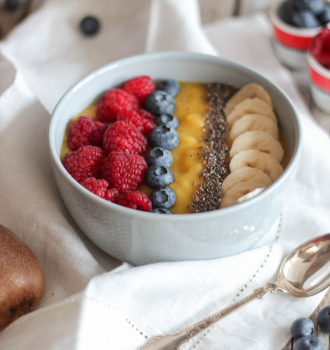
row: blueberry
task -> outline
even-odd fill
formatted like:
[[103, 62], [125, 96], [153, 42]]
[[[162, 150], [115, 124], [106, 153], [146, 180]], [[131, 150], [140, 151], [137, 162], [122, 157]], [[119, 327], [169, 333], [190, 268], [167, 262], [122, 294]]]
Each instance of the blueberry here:
[[6, 9], [10, 11], [14, 11], [18, 9], [20, 6], [21, 5], [20, 0], [5, 0], [5, 1], [4, 5]]
[[153, 208], [163, 208], [167, 209], [171, 207], [175, 204], [176, 199], [176, 195], [174, 191], [171, 188], [167, 187], [163, 187], [152, 192], [150, 196], [150, 200], [152, 201]]
[[149, 167], [145, 174], [145, 181], [146, 185], [152, 188], [158, 188], [163, 187], [168, 185], [174, 181], [174, 175], [172, 171], [168, 167], [161, 165], [154, 165], [150, 167]]
[[168, 209], [158, 208], [154, 209], [150, 212], [161, 214], [172, 214]]
[[296, 10], [299, 11], [310, 11], [314, 14], [317, 15], [321, 13], [324, 10], [325, 4], [324, 0], [293, 0], [293, 4]]
[[148, 139], [149, 145], [152, 147], [163, 147], [167, 149], [173, 149], [178, 146], [179, 142], [179, 136], [177, 132], [174, 128], [166, 126], [167, 125], [163, 125], [159, 126], [150, 133]]
[[304, 11], [296, 12], [293, 14], [292, 19], [292, 24], [298, 27], [303, 28], [311, 28], [318, 27], [320, 24], [315, 16], [311, 11], [305, 10]]
[[325, 333], [330, 333], [330, 306], [328, 306], [324, 308], [318, 313], [317, 319], [317, 323], [321, 330]]
[[154, 147], [149, 153], [146, 158], [146, 159], [148, 166], [155, 165], [163, 165], [169, 167], [171, 166], [173, 162], [173, 158], [171, 152], [167, 149], [160, 147]]
[[313, 321], [307, 318], [299, 318], [292, 323], [290, 330], [291, 334], [294, 339], [297, 339], [304, 336], [308, 336], [312, 334], [314, 330], [314, 325]]
[[317, 16], [318, 19], [322, 26], [323, 25], [324, 25], [328, 23], [329, 21], [330, 23], [330, 7], [328, 4], [324, 9], [322, 13]]
[[80, 23], [80, 28], [81, 32], [87, 36], [95, 35], [99, 30], [100, 26], [100, 23], [98, 19], [92, 16], [88, 16], [84, 18], [83, 18]]
[[165, 80], [163, 80], [158, 83], [156, 87], [156, 90], [159, 90], [164, 91], [173, 97], [177, 96], [179, 92], [180, 88], [179, 84], [176, 81], [169, 79]]
[[176, 109], [176, 105], [174, 100], [172, 96], [163, 91], [154, 91], [154, 92], [148, 95], [145, 101], [145, 109], [149, 111], [150, 113], [155, 114], [172, 114]]
[[170, 127], [172, 127], [176, 129], [179, 125], [178, 119], [174, 116], [170, 114], [161, 114], [161, 115], [157, 117], [155, 122], [156, 122], [157, 125], [166, 125]]
[[294, 13], [294, 11], [293, 0], [291, 0], [284, 2], [280, 7], [278, 12], [278, 16], [285, 22], [288, 24], [292, 24], [292, 17]]
[[294, 350], [324, 350], [324, 348], [320, 339], [314, 336], [306, 336], [299, 338], [296, 342]]

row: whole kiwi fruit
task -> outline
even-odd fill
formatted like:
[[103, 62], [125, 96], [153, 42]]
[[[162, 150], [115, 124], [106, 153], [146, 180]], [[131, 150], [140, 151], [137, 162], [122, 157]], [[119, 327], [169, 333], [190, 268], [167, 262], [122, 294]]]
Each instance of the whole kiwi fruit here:
[[5, 327], [15, 320], [19, 317], [32, 311], [37, 306], [41, 299], [45, 288], [45, 273], [40, 263], [35, 255], [29, 247], [16, 235], [9, 229], [4, 226], [0, 225], [0, 327]]

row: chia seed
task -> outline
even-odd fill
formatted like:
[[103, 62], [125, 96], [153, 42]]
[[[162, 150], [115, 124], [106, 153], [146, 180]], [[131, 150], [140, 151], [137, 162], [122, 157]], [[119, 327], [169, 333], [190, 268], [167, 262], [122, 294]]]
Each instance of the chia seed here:
[[192, 203], [188, 207], [191, 213], [205, 212], [219, 209], [223, 196], [222, 183], [229, 173], [229, 166], [228, 162], [229, 152], [227, 145], [228, 127], [224, 110], [226, 103], [237, 90], [237, 89], [230, 85], [218, 83], [212, 83], [206, 85], [206, 94], [205, 98], [209, 106], [208, 110], [205, 116], [206, 123], [205, 128], [206, 135], [203, 140], [203, 145], [199, 154], [200, 158], [206, 166], [199, 174], [199, 178], [205, 181], [197, 186], [199, 187], [194, 194]]

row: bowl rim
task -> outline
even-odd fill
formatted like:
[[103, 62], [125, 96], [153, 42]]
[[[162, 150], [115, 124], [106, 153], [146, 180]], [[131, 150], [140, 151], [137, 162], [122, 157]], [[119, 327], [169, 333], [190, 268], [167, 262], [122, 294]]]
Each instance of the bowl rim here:
[[318, 33], [322, 27], [323, 26], [319, 26], [314, 28], [300, 28], [292, 26], [283, 21], [278, 15], [278, 11], [280, 7], [283, 3], [287, 1], [288, 0], [284, 0], [277, 3], [272, 6], [270, 10], [270, 19], [273, 24], [285, 32], [295, 36], [303, 37], [310, 38], [308, 37], [313, 37], [318, 34]]
[[[125, 215], [127, 214], [140, 219], [154, 220], [159, 221], [161, 217], [166, 217], [167, 222], [178, 222], [187, 220], [187, 215], [189, 215], [189, 220], [201, 220], [231, 214], [240, 213], [245, 210], [250, 206], [261, 202], [268, 196], [272, 196], [276, 189], [282, 185], [288, 178], [294, 170], [299, 160], [302, 142], [301, 138], [302, 132], [301, 126], [296, 109], [287, 95], [282, 89], [258, 72], [239, 63], [218, 56], [200, 53], [172, 51], [135, 55], [118, 60], [105, 65], [95, 70], [77, 82], [70, 88], [65, 93], [58, 102], [53, 111], [49, 127], [49, 151], [52, 158], [52, 162], [63, 178], [67, 179], [68, 183], [89, 200], [105, 207], [111, 212]], [[271, 185], [258, 195], [244, 202], [228, 207], [202, 213], [165, 215], [134, 210], [113, 203], [105, 200], [93, 194], [82, 186], [70, 176], [64, 167], [56, 150], [55, 143], [55, 135], [57, 123], [60, 119], [60, 114], [57, 116], [57, 111], [60, 105], [70, 100], [70, 96], [78, 91], [80, 87], [87, 83], [94, 78], [110, 70], [140, 61], [156, 60], [154, 59], [163, 60], [177, 59], [193, 61], [201, 61], [225, 64], [254, 75], [261, 79], [266, 81], [286, 99], [293, 112], [293, 118], [294, 130], [296, 138], [293, 152], [290, 161], [279, 178]]]
[[316, 58], [312, 55], [310, 51], [308, 51], [307, 56], [308, 66], [309, 64], [310, 68], [316, 71], [321, 75], [326, 78], [330, 80], [330, 70], [327, 69], [318, 62]]

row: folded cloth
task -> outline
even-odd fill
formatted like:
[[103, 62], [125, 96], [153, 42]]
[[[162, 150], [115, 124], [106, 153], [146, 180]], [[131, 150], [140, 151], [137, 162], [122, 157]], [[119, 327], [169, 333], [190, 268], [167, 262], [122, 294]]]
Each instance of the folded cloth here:
[[[0, 85], [0, 165], [0, 222], [14, 231], [33, 249], [46, 271], [47, 283], [44, 298], [36, 311], [19, 319], [0, 333], [0, 350], [40, 349], [82, 350], [93, 349], [135, 350], [153, 336], [174, 332], [191, 324], [228, 305], [270, 281], [275, 281], [279, 265], [289, 251], [307, 239], [327, 232], [330, 226], [329, 207], [330, 190], [328, 183], [330, 143], [328, 135], [314, 122], [297, 91], [290, 73], [280, 66], [272, 52], [268, 20], [262, 15], [221, 21], [202, 28], [199, 19], [197, 2], [193, 0], [154, 0], [150, 8], [150, 0], [136, 0], [127, 6], [120, 0], [71, 1], [49, 0], [41, 9], [30, 16], [1, 44], [0, 49], [7, 58], [0, 57], [0, 71], [2, 78]], [[100, 65], [131, 54], [142, 53], [145, 48], [149, 51], [178, 49], [216, 53], [245, 64], [259, 71], [283, 88], [293, 101], [298, 111], [303, 131], [302, 159], [294, 185], [287, 197], [287, 203], [277, 223], [254, 249], [231, 257], [207, 261], [164, 263], [135, 267], [125, 264], [115, 269], [120, 263], [103, 253], [82, 234], [68, 213], [60, 197], [51, 171], [48, 153], [47, 130], [50, 112], [66, 89], [78, 79]], [[282, 348], [290, 338], [289, 327], [297, 317], [309, 317], [321, 300], [324, 293], [302, 300], [281, 293], [254, 302], [219, 322], [205, 334], [198, 335], [184, 349], [231, 349], [276, 350]], [[84, 38], [77, 29], [80, 18], [87, 14], [94, 14], [102, 20], [102, 29], [95, 38]]]

